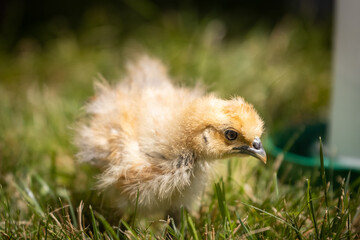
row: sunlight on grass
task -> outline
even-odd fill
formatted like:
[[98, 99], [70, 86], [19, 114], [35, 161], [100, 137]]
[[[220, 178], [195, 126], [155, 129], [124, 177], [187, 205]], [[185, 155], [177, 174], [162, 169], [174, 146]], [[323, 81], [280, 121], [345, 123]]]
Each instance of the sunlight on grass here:
[[93, 82], [100, 74], [111, 82], [120, 80], [124, 62], [138, 53], [144, 52], [162, 58], [169, 67], [178, 84], [193, 85], [196, 80], [201, 80], [209, 89], [226, 98], [236, 95], [241, 95], [254, 104], [264, 118], [268, 129], [280, 128], [287, 124], [325, 118], [330, 88], [330, 52], [322, 32], [315, 27], [304, 26], [299, 22], [289, 18], [279, 24], [271, 31], [260, 25], [243, 35], [227, 39], [225, 27], [220, 20], [205, 21], [194, 26], [178, 19], [168, 18], [162, 20], [162, 27], [150, 24], [139, 29], [122, 39], [110, 34], [116, 26], [101, 29], [88, 27], [78, 37], [66, 32], [41, 45], [35, 39], [23, 39], [15, 52], [0, 54], [0, 185], [0, 237], [6, 239], [16, 238], [119, 239], [164, 239], [169, 235], [177, 239], [356, 239], [360, 224], [358, 183], [350, 184], [350, 175], [345, 179], [340, 179], [340, 188], [329, 191], [329, 182], [322, 166], [320, 174], [322, 186], [314, 183], [318, 180], [308, 175], [291, 185], [277, 177], [279, 166], [274, 165], [274, 156], [270, 157], [268, 165], [261, 165], [254, 161], [232, 159], [226, 163], [222, 163], [222, 169], [215, 178], [215, 188], [212, 184], [203, 195], [197, 208], [182, 212], [181, 225], [168, 228], [166, 219], [144, 220], [136, 214], [131, 218], [131, 211], [122, 218], [118, 218], [102, 204], [102, 199], [92, 189], [97, 171], [90, 167], [76, 164], [71, 129], [81, 112], [81, 107], [93, 93]]

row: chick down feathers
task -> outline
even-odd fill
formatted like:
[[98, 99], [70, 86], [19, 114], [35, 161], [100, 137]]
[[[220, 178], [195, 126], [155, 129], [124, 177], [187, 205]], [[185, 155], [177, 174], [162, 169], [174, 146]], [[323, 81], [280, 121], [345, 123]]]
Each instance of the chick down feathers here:
[[[177, 208], [181, 205], [189, 206], [200, 193], [208, 180], [209, 175], [214, 159], [225, 158], [232, 155], [236, 145], [251, 145], [255, 138], [261, 136], [263, 129], [263, 123], [253, 107], [240, 98], [225, 101], [212, 96], [205, 96], [202, 87], [188, 88], [174, 86], [169, 79], [166, 69], [158, 60], [143, 56], [135, 62], [127, 65], [127, 76], [114, 87], [106, 83], [96, 83], [96, 96], [85, 107], [88, 117], [79, 125], [75, 142], [79, 150], [77, 156], [80, 161], [94, 164], [100, 167], [103, 171], [99, 178], [97, 187], [102, 190], [107, 189], [115, 190], [117, 197], [117, 204], [120, 209], [132, 206], [138, 201], [138, 207], [144, 212], [151, 212], [167, 210]], [[225, 138], [224, 131], [228, 133], [226, 129], [234, 129], [239, 136], [236, 143]]]

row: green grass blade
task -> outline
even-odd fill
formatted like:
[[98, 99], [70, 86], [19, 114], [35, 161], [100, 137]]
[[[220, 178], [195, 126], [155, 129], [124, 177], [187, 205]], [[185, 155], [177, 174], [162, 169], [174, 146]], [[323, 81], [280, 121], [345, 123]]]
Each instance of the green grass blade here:
[[176, 239], [179, 239], [180, 235], [179, 229], [177, 227], [173, 218], [170, 218], [170, 224], [167, 226], [171, 228], [174, 233], [174, 237], [176, 237]]
[[40, 232], [42, 224], [41, 219], [38, 223], [37, 233], [36, 236], [37, 234], [37, 239], [40, 239]]
[[[131, 234], [136, 238], [134, 239], [139, 239], [138, 235], [137, 234], [134, 230], [134, 229], [129, 226], [126, 222], [122, 220], [121, 222], [123, 226], [124, 225], [127, 230], [131, 232]], [[112, 229], [109, 224], [107, 225]], [[120, 239], [117, 237], [116, 235], [116, 239]]]
[[223, 180], [221, 178], [220, 182], [215, 184], [215, 190], [218, 201], [218, 204], [219, 210], [223, 219], [224, 225], [226, 225], [226, 221], [230, 221], [230, 216], [229, 212], [227, 208], [225, 196], [225, 189]]
[[45, 240], [47, 240], [48, 235], [48, 231], [49, 225], [50, 215], [48, 215], [47, 218], [45, 226]]
[[[170, 218], [170, 223], [166, 225], [167, 234], [168, 234], [172, 235], [170, 236], [174, 238], [175, 236], [175, 239], [178, 239], [178, 231], [172, 218]], [[166, 231], [165, 232], [166, 234]]]
[[335, 233], [336, 233], [335, 237], [332, 239], [335, 240], [341, 239], [341, 234], [345, 228], [347, 226], [345, 226], [347, 222], [347, 214], [344, 214], [340, 217], [339, 222], [341, 223], [339, 223]]
[[32, 209], [34, 209], [37, 214], [41, 217], [45, 217], [45, 214], [36, 198], [34, 194], [29, 188], [24, 185], [23, 183], [21, 187], [17, 182], [14, 182], [15, 186], [22, 196]]
[[116, 232], [117, 236], [121, 239], [121, 237], [123, 234], [121, 231], [121, 219], [118, 224]]
[[41, 185], [41, 190], [39, 191], [43, 193], [42, 194], [50, 195], [53, 199], [56, 199], [56, 195], [52, 189], [48, 184], [39, 174], [35, 173], [32, 177]]
[[325, 212], [323, 220], [320, 234], [320, 238], [321, 240], [325, 239], [326, 233], [328, 222], [328, 210], [325, 210]]
[[240, 203], [242, 203], [244, 205], [252, 208], [267, 215], [272, 217], [283, 223], [294, 230], [295, 232], [299, 234], [299, 236], [303, 237], [300, 231], [291, 224], [289, 223], [285, 220], [266, 211], [256, 207], [250, 204], [245, 203], [240, 201]]
[[139, 189], [137, 192], [136, 203], [134, 213], [131, 224], [131, 227], [134, 228], [135, 221], [137, 213], [138, 206], [139, 194]]
[[195, 226], [190, 215], [187, 215], [187, 221], [189, 228], [191, 234], [195, 240], [199, 240], [196, 230]]
[[186, 216], [185, 210], [183, 206], [181, 206], [180, 213], [181, 211], [180, 220], [181, 223], [180, 228], [180, 239], [183, 240], [185, 235], [185, 223], [186, 225], [185, 214]]
[[89, 206], [91, 217], [91, 219], [93, 227], [93, 235], [95, 240], [101, 239], [99, 237], [99, 232], [97, 224], [95, 218], [93, 210], [91, 205]]
[[119, 240], [120, 240], [113, 228], [112, 228], [106, 219], [100, 214], [96, 212], [94, 212], [95, 215], [98, 220], [102, 223], [106, 230], [114, 239]]
[[347, 222], [347, 239], [350, 240], [351, 238], [351, 228], [350, 217], [350, 213], [348, 213], [347, 217], [348, 215]]
[[72, 203], [69, 196], [68, 191], [65, 190], [65, 192], [64, 196], [69, 205], [71, 217], [72, 219], [72, 223], [76, 229], [77, 227], [78, 229], [77, 219]]
[[225, 184], [223, 180], [224, 179], [221, 179], [222, 191], [223, 198], [222, 196], [224, 203], [225, 211], [227, 218], [227, 219], [229, 223], [231, 222], [230, 213], [227, 206], [226, 199], [225, 190], [226, 192], [225, 188]]
[[341, 202], [341, 197], [339, 197], [337, 208], [336, 214], [332, 222], [331, 230], [332, 232], [336, 232], [336, 230], [339, 224], [341, 217], [341, 208], [342, 208], [341, 204], [340, 200]]
[[319, 239], [319, 233], [316, 219], [314, 211], [313, 201], [311, 193], [310, 182], [309, 178], [308, 180], [307, 178], [307, 186], [308, 184], [307, 191], [307, 202], [310, 214], [311, 219], [313, 223], [315, 230], [316, 238]]
[[232, 159], [229, 159], [227, 163], [227, 183], [229, 183], [230, 185], [232, 178], [232, 164], [233, 166], [232, 161]]
[[218, 201], [218, 205], [220, 213], [223, 219], [223, 222], [225, 222], [226, 218], [226, 216], [224, 202], [223, 196], [221, 190], [220, 185], [219, 183], [215, 183], [215, 190]]
[[350, 179], [351, 175], [351, 171], [349, 171], [346, 179], [344, 190], [344, 207], [347, 208], [348, 208], [349, 203], [349, 199], [348, 199], [350, 195], [349, 191]]
[[321, 176], [323, 188], [325, 201], [326, 206], [328, 209], [328, 205], [327, 188], [327, 184], [325, 170], [324, 164], [323, 147], [322, 141], [321, 137], [319, 137], [320, 149], [320, 154]]
[[[346, 224], [349, 212], [348, 213], [349, 208], [345, 207], [345, 194], [344, 183], [342, 183], [341, 192], [340, 197], [339, 195], [337, 209], [335, 218], [334, 218], [331, 230], [332, 230], [332, 234], [335, 235], [334, 240], [341, 239], [341, 234], [346, 226]], [[348, 173], [348, 178], [350, 178], [350, 176]]]
[[274, 172], [273, 176], [274, 188], [276, 195], [277, 200], [279, 197], [279, 192], [278, 183], [277, 176], [277, 172]]
[[241, 219], [240, 215], [239, 215], [237, 211], [236, 214], [237, 218], [244, 229], [246, 233], [246, 236], [248, 240], [254, 240], [258, 239], [254, 236], [250, 234], [250, 230], [248, 228], [243, 222]]

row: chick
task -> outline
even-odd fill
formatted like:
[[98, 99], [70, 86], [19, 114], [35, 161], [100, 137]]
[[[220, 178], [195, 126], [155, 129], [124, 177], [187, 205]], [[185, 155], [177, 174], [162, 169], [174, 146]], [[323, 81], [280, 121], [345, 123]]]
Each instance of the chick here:
[[207, 183], [215, 159], [223, 159], [236, 156], [252, 156], [266, 163], [266, 155], [260, 140], [263, 130], [263, 122], [253, 107], [240, 97], [229, 100], [223, 100], [211, 95], [205, 95], [202, 87], [188, 88], [174, 86], [169, 79], [166, 69], [158, 60], [143, 56], [134, 63], [127, 65], [127, 76], [119, 83], [113, 87], [105, 83], [96, 83], [96, 96], [85, 107], [88, 114], [87, 122], [80, 124], [77, 130], [76, 144], [79, 150], [77, 157], [83, 162], [88, 162], [98, 165], [103, 171], [99, 177], [97, 188], [103, 190], [108, 189], [115, 193], [117, 209], [124, 210], [137, 204], [139, 210], [145, 213], [152, 213], [161, 211], [176, 212], [182, 205], [186, 207], [191, 205]]

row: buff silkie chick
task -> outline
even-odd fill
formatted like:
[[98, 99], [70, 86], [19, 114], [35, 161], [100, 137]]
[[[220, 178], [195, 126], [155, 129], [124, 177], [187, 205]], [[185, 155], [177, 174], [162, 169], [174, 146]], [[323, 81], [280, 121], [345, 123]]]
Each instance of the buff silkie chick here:
[[263, 122], [253, 107], [240, 97], [229, 100], [223, 100], [211, 95], [205, 95], [201, 87], [187, 88], [174, 86], [169, 79], [166, 69], [158, 60], [143, 56], [134, 63], [127, 65], [127, 76], [115, 86], [111, 86], [105, 83], [96, 83], [96, 96], [87, 104], [85, 109], [88, 114], [86, 123], [79, 124], [75, 141], [79, 151], [77, 156], [81, 162], [88, 162], [99, 166], [102, 171], [98, 181], [97, 188], [103, 191], [111, 191], [116, 203], [116, 208], [121, 211], [133, 207], [137, 202], [138, 210], [144, 213], [166, 212], [176, 218], [181, 205], [188, 208], [205, 187], [215, 160], [224, 159], [231, 157], [252, 156], [266, 163], [266, 154], [260, 140], [263, 130]]

